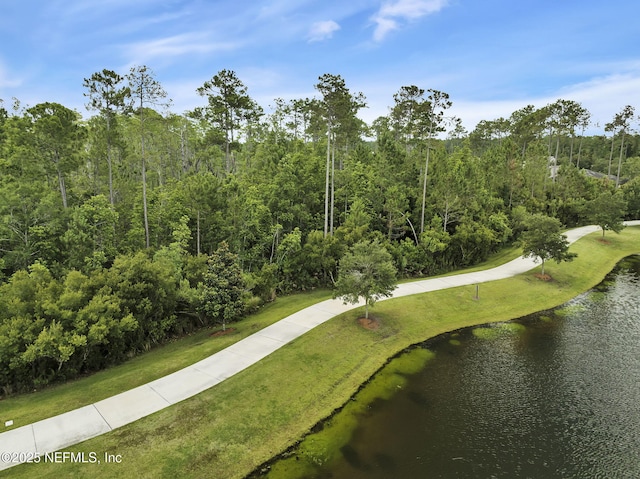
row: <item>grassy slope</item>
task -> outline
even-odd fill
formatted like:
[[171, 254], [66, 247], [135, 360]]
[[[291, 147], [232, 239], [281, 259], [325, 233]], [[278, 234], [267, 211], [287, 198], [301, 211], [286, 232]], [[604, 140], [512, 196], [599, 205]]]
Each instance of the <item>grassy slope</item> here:
[[480, 285], [480, 301], [474, 301], [475, 288], [470, 286], [379, 302], [373, 310], [384, 324], [376, 331], [365, 330], [356, 325], [357, 311], [346, 313], [322, 325], [244, 371], [215, 387], [179, 404], [110, 433], [69, 449], [74, 452], [89, 451], [122, 455], [122, 464], [45, 464], [19, 466], [5, 472], [8, 477], [174, 477], [242, 478], [259, 464], [280, 452], [347, 400], [387, 359], [408, 346], [447, 331], [482, 323], [506, 320], [558, 305], [597, 284], [619, 259], [629, 254], [640, 252], [640, 228], [626, 228], [621, 235], [608, 235], [609, 244], [601, 244], [599, 232], [580, 241], [571, 248], [580, 255], [573, 263], [548, 264], [547, 269], [555, 281], [547, 283], [536, 280], [532, 272], [510, 279]]

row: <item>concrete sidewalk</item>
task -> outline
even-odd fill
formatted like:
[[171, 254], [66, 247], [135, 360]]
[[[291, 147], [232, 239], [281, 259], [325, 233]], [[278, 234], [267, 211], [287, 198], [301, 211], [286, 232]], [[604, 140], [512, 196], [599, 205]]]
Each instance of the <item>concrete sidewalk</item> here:
[[[66, 413], [4, 432], [0, 436], [0, 470], [79, 443], [123, 426], [204, 391], [239, 372], [280, 348], [289, 342], [339, 314], [365, 304], [345, 305], [338, 299], [323, 301], [291, 315], [207, 358], [169, 375], [133, 389]], [[528, 271], [536, 266], [536, 262], [521, 257], [502, 265], [488, 270], [417, 281], [399, 285], [392, 296], [398, 297], [503, 279]], [[566, 232], [569, 241], [573, 242], [585, 235], [600, 230], [594, 226], [586, 226]], [[640, 225], [640, 221], [633, 221], [628, 225]]]

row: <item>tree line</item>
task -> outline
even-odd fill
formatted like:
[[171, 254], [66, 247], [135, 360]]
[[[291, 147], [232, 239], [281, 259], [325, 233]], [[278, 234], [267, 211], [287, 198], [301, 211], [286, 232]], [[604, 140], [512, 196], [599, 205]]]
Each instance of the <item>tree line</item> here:
[[364, 94], [350, 91], [341, 75], [325, 74], [318, 78], [315, 97], [291, 100], [275, 99], [267, 115], [233, 71], [221, 70], [196, 90], [204, 104], [183, 114], [172, 113], [166, 92], [149, 67], [137, 66], [124, 75], [105, 69], [84, 80], [88, 117], [53, 101], [30, 106], [0, 104], [0, 376], [4, 395], [104, 368], [179, 335], [216, 323], [228, 323], [282, 294], [337, 284], [340, 260], [372, 242], [385, 248], [400, 276], [424, 276], [474, 264], [498, 250], [519, 240], [533, 214], [551, 217], [568, 227], [594, 220], [594, 204], [617, 205], [613, 214], [636, 218], [640, 212], [640, 160], [634, 107], [626, 105], [605, 127], [602, 135], [584, 136], [590, 121], [589, 112], [576, 101], [559, 100], [540, 109], [529, 105], [504, 118], [483, 121], [470, 133], [449, 112], [453, 102], [445, 91], [403, 85], [390, 101], [389, 113], [366, 125], [357, 115], [367, 105]]

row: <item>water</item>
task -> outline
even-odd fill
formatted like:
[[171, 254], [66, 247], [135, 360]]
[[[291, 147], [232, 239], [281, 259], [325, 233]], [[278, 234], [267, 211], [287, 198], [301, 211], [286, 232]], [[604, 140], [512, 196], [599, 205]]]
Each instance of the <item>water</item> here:
[[317, 433], [309, 436], [289, 458], [275, 463], [268, 477], [272, 479], [293, 478], [371, 479], [484, 478], [640, 478], [640, 256], [622, 261], [600, 286], [556, 310], [489, 327], [470, 329], [442, 336], [399, 357]]

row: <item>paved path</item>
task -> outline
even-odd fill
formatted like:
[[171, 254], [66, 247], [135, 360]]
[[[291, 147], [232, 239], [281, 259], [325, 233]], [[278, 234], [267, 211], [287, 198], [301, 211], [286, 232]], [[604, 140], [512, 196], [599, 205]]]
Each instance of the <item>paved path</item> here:
[[[57, 451], [113, 430], [170, 406], [210, 388], [248, 367], [298, 337], [337, 315], [364, 304], [345, 305], [339, 300], [327, 300], [304, 309], [285, 318], [209, 357], [174, 373], [133, 389], [63, 414], [9, 430], [0, 434], [0, 453], [19, 453], [8, 460], [6, 454], [0, 455], [0, 471], [36, 455]], [[528, 271], [536, 266], [536, 262], [521, 257], [502, 265], [488, 270], [417, 281], [399, 285], [392, 296], [398, 297], [503, 279]], [[566, 231], [569, 242], [573, 242], [585, 235], [600, 230], [593, 225]], [[627, 225], [640, 225], [640, 221], [632, 221]], [[1, 418], [5, 421], [11, 418]]]

